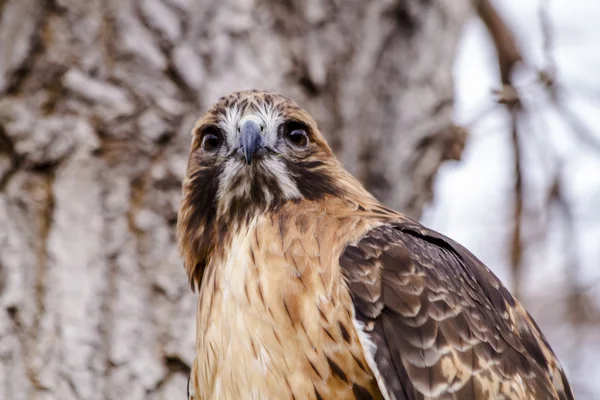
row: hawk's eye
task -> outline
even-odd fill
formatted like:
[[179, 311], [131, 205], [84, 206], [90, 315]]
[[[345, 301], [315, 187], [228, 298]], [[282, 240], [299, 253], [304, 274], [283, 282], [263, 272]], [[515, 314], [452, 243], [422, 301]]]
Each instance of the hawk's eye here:
[[204, 134], [202, 138], [201, 146], [204, 151], [211, 152], [216, 151], [220, 147], [222, 140], [220, 133], [212, 129], [208, 129]]
[[291, 121], [286, 125], [285, 130], [285, 136], [287, 141], [296, 147], [305, 148], [308, 144], [308, 136], [306, 130], [307, 129], [305, 125], [299, 122]]

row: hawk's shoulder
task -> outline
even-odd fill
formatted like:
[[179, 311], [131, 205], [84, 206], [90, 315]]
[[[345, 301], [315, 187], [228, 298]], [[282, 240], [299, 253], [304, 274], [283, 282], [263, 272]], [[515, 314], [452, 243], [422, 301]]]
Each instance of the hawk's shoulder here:
[[352, 295], [357, 319], [374, 345], [373, 363], [381, 377], [379, 382], [394, 399], [454, 398], [458, 399], [507, 397], [516, 399], [537, 398], [573, 399], [564, 373], [550, 347], [532, 318], [489, 269], [461, 245], [412, 221], [403, 220], [399, 222], [390, 222], [371, 230], [356, 243], [348, 245], [340, 257], [340, 263]]

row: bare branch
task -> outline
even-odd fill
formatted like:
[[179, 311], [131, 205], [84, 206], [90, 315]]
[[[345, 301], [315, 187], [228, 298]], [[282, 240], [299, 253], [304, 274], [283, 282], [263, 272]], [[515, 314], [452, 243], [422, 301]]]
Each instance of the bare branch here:
[[513, 84], [512, 77], [512, 72], [517, 63], [522, 62], [523, 58], [516, 42], [514, 35], [502, 19], [489, 0], [473, 0], [479, 16], [486, 26], [492, 38], [497, 53], [498, 63], [501, 78], [502, 88], [496, 92], [498, 104], [503, 104], [510, 113], [511, 117], [511, 135], [514, 158], [514, 171], [515, 177], [513, 215], [513, 229], [511, 239], [511, 249], [510, 253], [513, 290], [516, 296], [519, 297], [519, 278], [523, 255], [522, 225], [524, 196], [523, 184], [522, 151], [520, 143], [520, 134], [518, 128], [518, 119], [523, 110], [519, 93]]
[[511, 84], [511, 76], [513, 69], [517, 63], [522, 61], [522, 57], [517, 45], [515, 38], [512, 32], [500, 16], [489, 0], [473, 0], [479, 16], [486, 26], [491, 36], [495, 46], [497, 54], [502, 84], [506, 85]]

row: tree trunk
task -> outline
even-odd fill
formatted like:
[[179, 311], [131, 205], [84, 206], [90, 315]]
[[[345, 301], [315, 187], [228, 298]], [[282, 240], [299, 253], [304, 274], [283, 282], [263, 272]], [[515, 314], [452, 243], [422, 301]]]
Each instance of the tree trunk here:
[[176, 217], [193, 122], [217, 98], [235, 90], [254, 88], [278, 90], [311, 111], [342, 161], [382, 200], [416, 218], [431, 195], [431, 181], [442, 160], [459, 157], [464, 133], [452, 125], [452, 62], [461, 27], [472, 12], [470, 0], [414, 1], [262, 0], [0, 0], [0, 399], [183, 399], [194, 351], [196, 298], [188, 287], [174, 239]]

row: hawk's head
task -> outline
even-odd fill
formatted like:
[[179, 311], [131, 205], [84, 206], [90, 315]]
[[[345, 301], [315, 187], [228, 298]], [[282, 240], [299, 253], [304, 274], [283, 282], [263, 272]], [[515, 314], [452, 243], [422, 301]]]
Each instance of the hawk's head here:
[[198, 121], [194, 129], [187, 174], [183, 187], [183, 198], [178, 222], [179, 240], [190, 279], [195, 271], [201, 270], [215, 244], [215, 236], [219, 236], [219, 229], [227, 231], [238, 229], [259, 214], [279, 207], [288, 201], [319, 200], [326, 196], [343, 196], [348, 187], [355, 187], [353, 179], [342, 168], [322, 136], [311, 116], [292, 101], [278, 94], [254, 91], [238, 92], [222, 98]]

